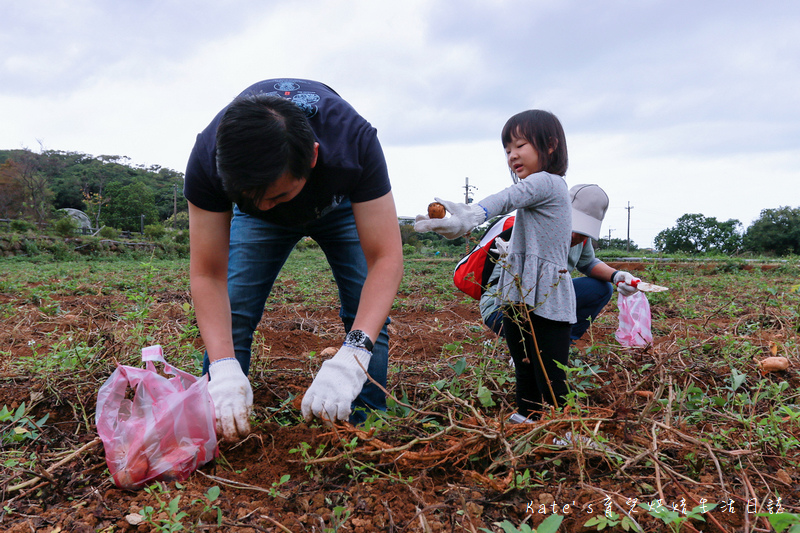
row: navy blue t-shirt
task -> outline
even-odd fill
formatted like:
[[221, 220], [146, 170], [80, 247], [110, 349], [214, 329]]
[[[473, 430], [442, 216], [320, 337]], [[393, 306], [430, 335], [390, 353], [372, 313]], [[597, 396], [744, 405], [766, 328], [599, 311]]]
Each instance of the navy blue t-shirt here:
[[[247, 212], [254, 216], [283, 226], [297, 226], [318, 218], [347, 198], [356, 203], [379, 198], [391, 190], [385, 158], [374, 128], [331, 88], [319, 82], [299, 79], [272, 79], [257, 83], [243, 91], [240, 96], [260, 94], [280, 96], [291, 100], [305, 111], [319, 146], [318, 159], [303, 189], [295, 198], [266, 211]], [[227, 105], [198, 136], [187, 165], [184, 188], [184, 196], [200, 209], [216, 212], [230, 211], [233, 203], [226, 194], [216, 168], [216, 131]]]

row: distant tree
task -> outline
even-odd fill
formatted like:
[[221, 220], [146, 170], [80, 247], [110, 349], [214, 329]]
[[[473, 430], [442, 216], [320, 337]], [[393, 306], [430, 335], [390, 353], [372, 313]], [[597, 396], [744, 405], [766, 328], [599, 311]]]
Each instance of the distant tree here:
[[6, 160], [0, 167], [0, 218], [12, 219], [21, 217], [24, 209], [25, 195], [25, 190], [18, 178], [17, 164], [12, 160]]
[[419, 234], [415, 232], [414, 228], [412, 224], [408, 224], [400, 223], [400, 227], [401, 239], [403, 245], [408, 244], [416, 247], [419, 242]]
[[85, 193], [83, 202], [84, 204], [84, 211], [94, 223], [95, 228], [100, 227], [101, 214], [103, 206], [108, 204], [108, 200], [102, 197], [97, 193]]
[[27, 149], [14, 151], [13, 156], [6, 161], [14, 163], [6, 169], [11, 173], [12, 179], [22, 187], [24, 196], [22, 206], [21, 215], [25, 218], [29, 218], [41, 223], [48, 219], [52, 211], [51, 199], [53, 195], [46, 175], [42, 171], [43, 165], [41, 156]]
[[74, 235], [79, 228], [79, 224], [76, 219], [68, 215], [62, 215], [54, 222], [53, 227], [57, 235], [64, 237], [68, 237]]
[[677, 220], [676, 226], [662, 231], [655, 236], [655, 246], [657, 250], [668, 253], [683, 252], [692, 254], [707, 252], [734, 253], [741, 247], [742, 237], [740, 232], [741, 225], [740, 221], [733, 219], [723, 222], [719, 222], [713, 217], [705, 217], [701, 214], [685, 214]]
[[156, 206], [161, 220], [165, 220], [178, 212], [188, 212], [188, 203], [183, 194], [183, 174], [173, 170], [154, 165], [143, 171], [148, 178], [148, 182], [154, 191]]
[[758, 253], [771, 253], [777, 255], [800, 254], [800, 208], [781, 207], [777, 209], [762, 209], [760, 216], [747, 230], [744, 236], [744, 246], [746, 250]]
[[165, 235], [166, 231], [164, 227], [160, 224], [149, 224], [144, 227], [144, 234], [149, 238], [155, 240], [159, 240]]
[[[187, 202], [182, 193], [183, 185], [182, 173], [155, 165], [149, 167], [129, 165], [129, 157], [114, 155], [92, 156], [84, 153], [53, 150], [45, 150], [40, 141], [41, 150], [39, 154], [26, 150], [0, 150], [0, 167], [4, 167], [0, 186], [0, 212], [10, 217], [41, 221], [50, 217], [54, 210], [68, 208], [83, 210], [89, 214], [96, 226], [100, 226], [110, 201], [107, 186], [115, 183], [116, 190], [139, 182], [151, 191], [159, 223], [163, 223], [168, 218], [188, 211]], [[23, 198], [18, 197], [21, 189]]]
[[189, 224], [189, 220], [188, 211], [178, 211], [176, 216], [169, 216], [165, 222], [165, 226], [175, 230], [188, 230]]
[[48, 175], [51, 187], [55, 195], [54, 202], [56, 208], [72, 208], [84, 210], [83, 202], [85, 195], [99, 190], [96, 185], [96, 169], [101, 166], [101, 162], [86, 154], [78, 152], [67, 152], [51, 150], [44, 153], [47, 157], [47, 161], [44, 172]]
[[113, 181], [106, 186], [108, 204], [103, 219], [107, 225], [121, 230], [138, 231], [142, 230], [142, 224], [146, 225], [158, 223], [158, 213], [155, 205], [153, 192], [145, 183], [138, 182], [123, 186]]
[[[597, 249], [603, 249], [628, 250], [628, 243], [627, 239], [613, 238], [614, 239], [605, 238], [601, 238], [599, 242], [597, 241], [593, 241], [593, 244], [595, 244]], [[638, 250], [638, 246], [632, 241], [630, 243], [630, 250], [633, 251]]]

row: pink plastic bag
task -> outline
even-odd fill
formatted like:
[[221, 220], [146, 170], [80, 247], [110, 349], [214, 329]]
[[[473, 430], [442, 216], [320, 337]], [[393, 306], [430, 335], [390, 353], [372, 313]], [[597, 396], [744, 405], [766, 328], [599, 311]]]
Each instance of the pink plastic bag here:
[[645, 346], [651, 343], [653, 339], [651, 331], [651, 314], [648, 300], [644, 292], [637, 292], [629, 296], [618, 295], [619, 325], [615, 335], [618, 342], [623, 346], [630, 347]]
[[[214, 406], [207, 389], [208, 377], [197, 378], [166, 363], [160, 345], [142, 349], [142, 357], [146, 364], [145, 369], [119, 365], [99, 390], [96, 411], [96, 425], [105, 449], [107, 465], [116, 485], [128, 489], [140, 488], [152, 480], [185, 480], [198, 467], [213, 459], [217, 453]], [[168, 378], [157, 373], [154, 361], [164, 363], [164, 373], [174, 377]], [[134, 390], [133, 399], [125, 398], [129, 386]]]

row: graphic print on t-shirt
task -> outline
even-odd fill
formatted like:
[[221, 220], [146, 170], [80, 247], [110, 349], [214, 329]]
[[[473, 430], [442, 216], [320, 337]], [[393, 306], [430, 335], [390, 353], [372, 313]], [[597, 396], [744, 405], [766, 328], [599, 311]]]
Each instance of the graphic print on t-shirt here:
[[320, 96], [316, 92], [310, 91], [302, 91], [298, 92], [300, 88], [299, 84], [293, 81], [287, 80], [282, 80], [277, 82], [272, 86], [276, 91], [260, 93], [270, 96], [278, 96], [289, 99], [304, 111], [308, 119], [313, 117], [317, 114], [318, 110], [316, 103], [320, 100]]

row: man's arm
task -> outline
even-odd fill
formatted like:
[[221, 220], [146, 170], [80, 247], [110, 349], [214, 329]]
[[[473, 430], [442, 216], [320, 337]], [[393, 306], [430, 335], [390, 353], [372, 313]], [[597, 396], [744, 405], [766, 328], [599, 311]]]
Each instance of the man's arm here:
[[190, 277], [192, 297], [199, 328], [211, 362], [223, 358], [234, 357], [234, 351], [231, 330], [231, 313], [227, 287], [227, 273], [231, 212], [213, 212], [202, 209], [189, 202], [189, 225], [191, 249], [190, 258]]
[[[357, 313], [353, 325], [353, 329], [361, 330], [375, 342], [388, 315], [400, 284], [403, 270], [402, 246], [394, 202], [391, 192], [377, 199], [353, 204], [353, 210], [360, 243], [366, 259], [368, 272], [361, 294]], [[308, 420], [316, 416], [328, 421], [343, 420], [350, 416], [352, 403], [368, 378], [366, 371], [372, 356], [371, 352], [365, 349], [345, 344], [331, 359], [325, 361], [304, 396], [301, 407], [304, 417]]]
[[391, 192], [374, 200], [353, 204], [353, 211], [361, 245], [367, 262], [368, 274], [362, 291], [357, 314], [352, 328], [364, 331], [372, 340], [376, 339], [390, 311], [402, 278], [403, 270], [402, 244], [393, 196]]
[[231, 212], [210, 212], [197, 207], [190, 202], [189, 207], [191, 252], [190, 257], [190, 278], [193, 302], [200, 332], [210, 360], [208, 391], [214, 403], [216, 419], [216, 431], [227, 441], [237, 441], [250, 433], [249, 418], [253, 400], [252, 388], [239, 363], [235, 358], [232, 336], [230, 303], [227, 288], [227, 271]]

